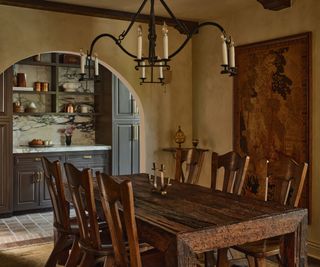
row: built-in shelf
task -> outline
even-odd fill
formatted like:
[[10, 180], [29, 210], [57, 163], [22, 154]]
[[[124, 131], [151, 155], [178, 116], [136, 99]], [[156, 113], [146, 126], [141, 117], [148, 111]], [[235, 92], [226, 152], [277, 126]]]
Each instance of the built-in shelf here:
[[98, 113], [94, 113], [90, 112], [84, 113], [76, 113], [58, 112], [14, 112], [13, 115], [18, 116], [41, 116], [46, 115], [63, 116], [73, 115], [86, 116], [95, 116], [100, 114]]
[[54, 91], [25, 91], [13, 90], [13, 93], [20, 94], [42, 94], [46, 95], [44, 94], [53, 95], [57, 93]]

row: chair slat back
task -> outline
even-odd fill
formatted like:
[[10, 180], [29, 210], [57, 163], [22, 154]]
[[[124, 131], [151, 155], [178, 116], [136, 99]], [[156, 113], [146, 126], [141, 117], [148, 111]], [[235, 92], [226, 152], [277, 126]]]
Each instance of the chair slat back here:
[[306, 176], [308, 165], [307, 163], [303, 163], [299, 164], [289, 157], [285, 156], [281, 156], [279, 160], [267, 161], [267, 177], [268, 175], [267, 198], [268, 200], [272, 200], [285, 205], [289, 205], [294, 207], [298, 207], [302, 192]]
[[85, 169], [82, 171], [78, 170], [75, 166], [69, 163], [64, 164], [68, 182], [70, 191], [72, 197], [73, 205], [75, 209], [77, 218], [79, 224], [80, 236], [80, 240], [84, 241], [86, 244], [90, 244], [93, 248], [100, 249], [101, 247], [101, 243], [98, 223], [98, 219], [95, 201], [94, 197], [93, 182], [92, 172], [91, 169]]
[[[110, 231], [115, 257], [116, 267], [125, 267], [129, 266], [134, 267], [141, 267], [141, 260], [137, 230], [135, 218], [134, 203], [133, 190], [131, 181], [118, 181], [114, 178], [105, 174], [97, 172], [96, 175], [100, 191], [102, 204], [104, 212]], [[128, 256], [125, 247], [125, 243], [124, 236], [127, 236], [130, 254], [130, 261], [128, 261]], [[120, 219], [119, 208], [119, 203], [122, 207], [123, 211], [123, 221]]]
[[62, 174], [61, 169], [61, 165], [59, 161], [50, 162], [46, 157], [42, 157], [42, 165], [43, 167], [45, 180], [48, 188], [54, 213], [54, 218], [55, 224], [61, 227], [65, 230], [69, 230], [70, 226], [70, 221], [69, 217], [68, 204], [65, 197], [64, 190]]
[[[176, 152], [176, 167], [175, 180], [185, 183], [196, 184], [198, 183], [199, 178], [201, 171], [204, 155], [204, 150], [199, 149], [195, 148], [192, 148], [188, 149], [177, 149]], [[185, 162], [185, 170], [183, 170], [183, 165]]]
[[211, 172], [211, 188], [215, 190], [217, 189], [217, 173], [219, 168], [223, 167], [224, 171], [223, 186], [222, 191], [239, 195], [241, 194], [246, 174], [249, 162], [249, 156], [241, 157], [237, 152], [232, 151], [222, 155], [219, 155], [215, 152], [212, 153]]

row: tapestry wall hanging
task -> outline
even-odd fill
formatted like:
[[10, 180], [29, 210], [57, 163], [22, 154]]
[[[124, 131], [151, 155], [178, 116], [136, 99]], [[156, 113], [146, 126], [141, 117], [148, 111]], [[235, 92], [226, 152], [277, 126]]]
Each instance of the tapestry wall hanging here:
[[265, 182], [265, 159], [276, 160], [283, 155], [289, 156], [299, 163], [306, 161], [309, 165], [308, 172], [303, 193], [301, 199], [302, 206], [311, 208], [310, 202], [311, 166], [310, 132], [311, 114], [310, 96], [311, 66], [311, 34], [310, 32], [282, 38], [236, 47], [236, 58], [238, 73], [234, 80], [234, 149], [242, 155], [246, 154], [250, 156], [250, 164], [244, 187], [244, 194], [260, 197], [264, 196]]

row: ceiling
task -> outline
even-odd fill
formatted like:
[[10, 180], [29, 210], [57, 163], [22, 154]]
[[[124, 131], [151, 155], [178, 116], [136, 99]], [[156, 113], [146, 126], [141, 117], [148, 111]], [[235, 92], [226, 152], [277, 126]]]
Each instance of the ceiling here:
[[[256, 0], [166, 0], [166, 2], [172, 11], [178, 18], [183, 19], [198, 21], [209, 19], [214, 19], [229, 13], [233, 13], [251, 6], [259, 6], [263, 8]], [[71, 0], [49, 0], [53, 2], [57, 2], [101, 8], [132, 12], [136, 12], [139, 8], [143, 0]], [[161, 5], [160, 0], [155, 0], [155, 13], [159, 16], [169, 16]], [[147, 4], [142, 13], [149, 13], [149, 5]]]

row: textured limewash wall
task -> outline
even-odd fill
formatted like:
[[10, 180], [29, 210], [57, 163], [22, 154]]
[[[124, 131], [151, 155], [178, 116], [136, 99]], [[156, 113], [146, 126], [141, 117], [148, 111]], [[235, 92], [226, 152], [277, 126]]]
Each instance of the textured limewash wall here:
[[[320, 78], [319, 74], [320, 58], [319, 50], [320, 42], [319, 38], [320, 34], [320, 1], [316, 0], [302, 1], [293, 1], [293, 7], [281, 11], [275, 12], [264, 10], [258, 3], [251, 8], [235, 13], [223, 14], [221, 18], [217, 19], [234, 38], [238, 45], [251, 43], [309, 31], [312, 31], [313, 37], [312, 51], [313, 57], [312, 62], [313, 74], [311, 99], [312, 103], [312, 121], [313, 125], [312, 136], [312, 196], [312, 223], [309, 228], [308, 236], [309, 246], [309, 254], [320, 258], [320, 193], [320, 139]], [[203, 145], [219, 153], [223, 153], [232, 149], [232, 79], [219, 75], [219, 65], [221, 58], [220, 40], [213, 34], [211, 29], [204, 29], [193, 41], [193, 131]], [[210, 157], [207, 157], [204, 170], [201, 177], [201, 184], [210, 185]]]
[[[146, 85], [140, 86], [138, 78], [139, 74], [134, 68], [134, 61], [116, 47], [111, 40], [102, 40], [96, 45], [96, 50], [100, 58], [110, 70], [122, 79], [127, 87], [132, 91], [141, 111], [141, 171], [150, 170], [153, 161], [164, 163], [168, 165], [169, 173], [172, 173], [173, 167], [171, 155], [161, 152], [161, 148], [173, 145], [172, 136], [180, 124], [190, 139], [192, 132], [192, 48], [190, 43], [172, 62], [173, 77], [171, 84], [166, 86], [154, 85]], [[51, 12], [4, 6], [0, 6], [0, 53], [1, 57], [0, 66], [0, 72], [22, 59], [35, 54], [53, 51], [62, 51], [79, 52], [79, 48], [88, 49], [93, 38], [103, 32], [109, 32], [117, 36], [126, 28], [128, 22]], [[173, 51], [185, 39], [176, 30], [169, 28], [170, 33], [169, 50]], [[132, 31], [123, 43], [127, 49], [135, 53], [137, 48], [136, 31]], [[162, 41], [160, 40], [157, 48], [161, 49]], [[143, 31], [147, 33], [146, 25], [143, 25]], [[157, 36], [161, 36], [160, 28]], [[147, 47], [146, 42], [143, 47]]]

